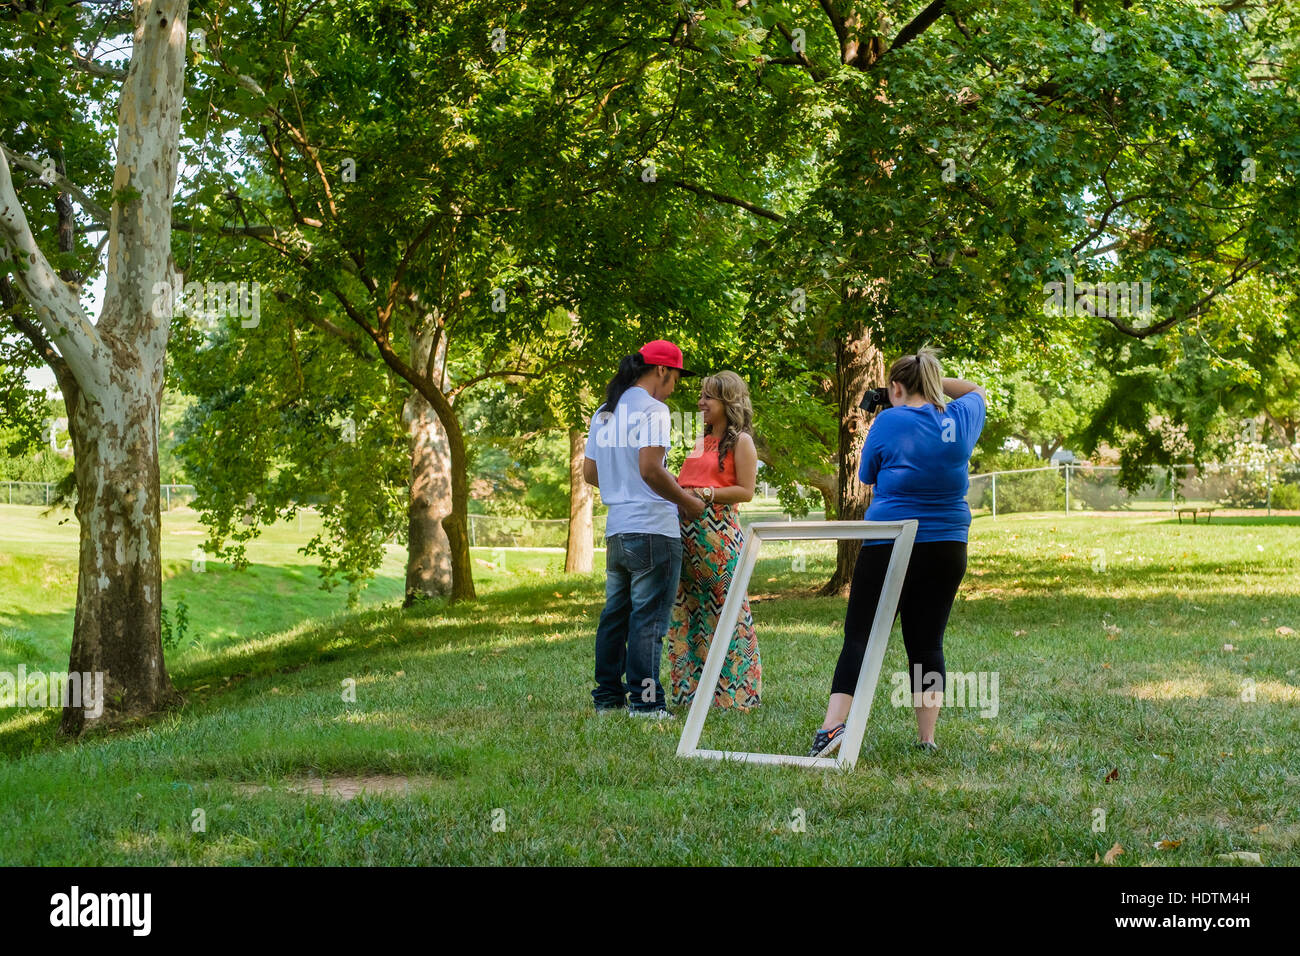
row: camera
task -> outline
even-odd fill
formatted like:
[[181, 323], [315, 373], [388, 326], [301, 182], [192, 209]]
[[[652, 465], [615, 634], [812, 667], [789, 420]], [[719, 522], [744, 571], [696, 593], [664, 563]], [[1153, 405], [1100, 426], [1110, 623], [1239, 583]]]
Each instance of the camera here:
[[867, 391], [860, 404], [861, 408], [870, 414], [880, 409], [893, 407], [889, 395], [889, 387], [879, 387]]

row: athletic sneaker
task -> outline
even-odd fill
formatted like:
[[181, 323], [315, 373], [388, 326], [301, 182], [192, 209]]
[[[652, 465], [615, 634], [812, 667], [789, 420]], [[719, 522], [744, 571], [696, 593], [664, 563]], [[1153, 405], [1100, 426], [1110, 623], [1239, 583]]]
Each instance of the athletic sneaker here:
[[938, 750], [937, 744], [932, 741], [920, 742], [919, 741], [913, 746], [920, 751], [933, 752]]
[[813, 744], [807, 756], [811, 757], [828, 756], [838, 749], [846, 727], [845, 723], [841, 723], [829, 730], [819, 729], [815, 732]]
[[652, 720], [674, 719], [674, 715], [664, 707], [659, 708], [639, 709], [628, 709], [628, 714], [633, 717], [644, 718]]

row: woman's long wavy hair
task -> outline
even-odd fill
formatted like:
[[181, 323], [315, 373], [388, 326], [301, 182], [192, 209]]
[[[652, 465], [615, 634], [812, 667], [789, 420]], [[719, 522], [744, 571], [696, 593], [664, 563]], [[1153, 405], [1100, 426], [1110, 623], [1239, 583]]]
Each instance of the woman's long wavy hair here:
[[701, 380], [701, 397], [719, 399], [723, 404], [727, 427], [718, 445], [718, 461], [720, 469], [724, 467], [726, 454], [735, 446], [741, 432], [753, 435], [753, 410], [748, 388], [743, 379], [733, 371], [722, 371]]
[[624, 392], [633, 385], [645, 372], [654, 367], [646, 362], [640, 352], [634, 352], [621, 360], [618, 370], [608, 384], [604, 404], [600, 410], [613, 413]]
[[907, 355], [899, 358], [892, 364], [889, 374], [889, 382], [898, 381], [910, 394], [920, 394], [926, 401], [935, 405], [941, 413], [946, 410], [946, 400], [942, 385], [943, 375], [937, 351], [926, 344], [914, 355]]

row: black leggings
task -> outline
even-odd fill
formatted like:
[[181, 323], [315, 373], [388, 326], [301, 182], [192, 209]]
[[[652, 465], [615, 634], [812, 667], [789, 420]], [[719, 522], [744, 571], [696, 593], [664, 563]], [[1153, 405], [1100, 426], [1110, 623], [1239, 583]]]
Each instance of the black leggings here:
[[[914, 543], [895, 618], [901, 617], [903, 637], [908, 657], [913, 692], [943, 690], [946, 678], [942, 642], [948, 617], [967, 564], [967, 543], [960, 540]], [[892, 542], [882, 545], [864, 545], [856, 563], [845, 619], [845, 639], [834, 674], [831, 692], [854, 695], [893, 546]], [[935, 687], [929, 674], [939, 674], [939, 685]]]

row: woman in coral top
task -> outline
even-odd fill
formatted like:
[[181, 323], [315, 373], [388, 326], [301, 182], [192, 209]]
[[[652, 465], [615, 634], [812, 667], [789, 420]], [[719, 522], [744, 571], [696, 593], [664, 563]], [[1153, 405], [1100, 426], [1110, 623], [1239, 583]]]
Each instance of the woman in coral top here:
[[[682, 561], [681, 574], [668, 637], [672, 699], [678, 706], [692, 701], [744, 539], [738, 520], [738, 504], [753, 500], [758, 459], [752, 433], [752, 406], [746, 384], [735, 372], [723, 371], [703, 379], [698, 406], [705, 430], [682, 468], [677, 480], [683, 489], [699, 496], [707, 504], [703, 515], [696, 519], [681, 518]], [[760, 704], [761, 662], [749, 604], [746, 596], [713, 699], [714, 706], [748, 710]]]

